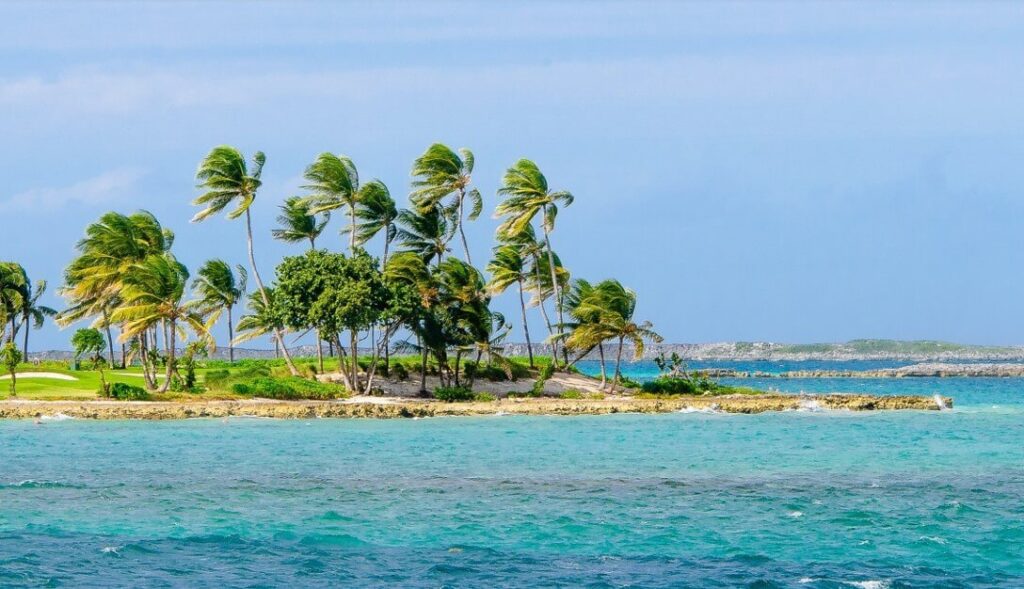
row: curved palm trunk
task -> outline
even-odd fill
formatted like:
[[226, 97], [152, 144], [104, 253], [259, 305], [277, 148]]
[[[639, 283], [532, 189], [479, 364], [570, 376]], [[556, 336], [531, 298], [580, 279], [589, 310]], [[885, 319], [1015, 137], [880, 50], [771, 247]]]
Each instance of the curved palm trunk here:
[[165, 380], [160, 388], [160, 392], [166, 392], [169, 388], [171, 383], [171, 379], [174, 372], [176, 339], [176, 324], [174, 319], [169, 320], [169, 330], [166, 334], [166, 340], [168, 344], [167, 349], [167, 360], [165, 372]]
[[228, 346], [229, 350], [229, 359], [230, 363], [235, 363], [233, 341], [234, 337], [233, 333], [233, 326], [232, 305], [227, 305], [227, 309], [229, 338]]
[[105, 307], [103, 310], [104, 327], [106, 332], [109, 352], [108, 358], [110, 367], [114, 369], [114, 354], [113, 341], [110, 323], [109, 320], [109, 313]]
[[342, 377], [343, 383], [348, 391], [354, 393], [356, 392], [352, 386], [345, 365], [345, 348], [341, 343], [340, 336], [336, 335], [334, 337], [337, 352], [339, 367], [339, 372]]
[[619, 337], [614, 374], [611, 387], [610, 392], [614, 393], [619, 382], [620, 378], [620, 369], [624, 337]]
[[[535, 253], [534, 258], [534, 264], [535, 272], [538, 288], [538, 305], [550, 336], [554, 335], [552, 325], [544, 304], [544, 298], [542, 297], [543, 289], [538, 257]], [[554, 342], [552, 344], [552, 354], [554, 358], [556, 350]]]
[[529, 365], [531, 369], [535, 367], [532, 349], [532, 344], [527, 323], [527, 319], [526, 308], [523, 290], [523, 283], [521, 278], [516, 282], [518, 283], [519, 295], [521, 306], [523, 326], [525, 337], [528, 349]]
[[[253, 237], [250, 212], [247, 208], [246, 218], [248, 254], [251, 268], [263, 301], [265, 306], [270, 309], [270, 301], [266, 294], [265, 287], [259, 273], [254, 256]], [[280, 329], [275, 328], [274, 331], [275, 340], [282, 350], [287, 365], [292, 376], [300, 375], [291, 358], [286, 346]]]
[[22, 351], [25, 363], [29, 361], [28, 349], [29, 337], [29, 332], [31, 331], [28, 317], [25, 317], [24, 322], [25, 331], [24, 334], [23, 346]]
[[458, 209], [458, 228], [467, 264], [472, 265], [472, 263], [468, 246], [468, 242], [463, 229], [463, 206], [465, 194], [465, 190], [461, 188], [457, 207]]
[[599, 354], [600, 358], [601, 374], [601, 380], [600, 389], [604, 389], [607, 383], [606, 370], [606, 364], [604, 352], [603, 347], [603, 342], [598, 344]]
[[[553, 294], [555, 302], [557, 314], [560, 326], [564, 324], [563, 314], [562, 310], [560, 290], [557, 279], [554, 257], [550, 242], [549, 229], [546, 222], [541, 224], [544, 233], [550, 272], [552, 281]], [[557, 368], [557, 340], [553, 339], [552, 342], [553, 347], [552, 352], [552, 362]], [[545, 207], [544, 211], [546, 220], [547, 207]]]

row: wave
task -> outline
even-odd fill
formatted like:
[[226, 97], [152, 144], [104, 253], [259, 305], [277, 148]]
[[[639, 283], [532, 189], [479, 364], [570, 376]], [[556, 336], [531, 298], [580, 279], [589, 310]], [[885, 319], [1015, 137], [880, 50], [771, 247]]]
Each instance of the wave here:
[[15, 483], [0, 483], [0, 489], [11, 489], [15, 488], [30, 489], [47, 489], [66, 488], [73, 489], [84, 488], [83, 485], [74, 484], [55, 481], [37, 481], [32, 479], [28, 479]]
[[65, 414], [61, 412], [58, 412], [52, 415], [44, 415], [40, 417], [40, 421], [61, 421], [77, 419], [75, 417]]

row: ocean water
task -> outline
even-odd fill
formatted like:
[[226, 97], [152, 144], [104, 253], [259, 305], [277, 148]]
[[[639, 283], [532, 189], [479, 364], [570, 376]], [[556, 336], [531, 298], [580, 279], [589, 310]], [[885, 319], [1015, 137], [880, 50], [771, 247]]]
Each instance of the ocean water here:
[[755, 384], [793, 391], [861, 391], [954, 396], [952, 411], [859, 413], [811, 411], [753, 415], [702, 414], [455, 418], [411, 420], [197, 420], [168, 422], [0, 421], [0, 587], [799, 587], [803, 588], [1024, 587], [1024, 379], [768, 380]]

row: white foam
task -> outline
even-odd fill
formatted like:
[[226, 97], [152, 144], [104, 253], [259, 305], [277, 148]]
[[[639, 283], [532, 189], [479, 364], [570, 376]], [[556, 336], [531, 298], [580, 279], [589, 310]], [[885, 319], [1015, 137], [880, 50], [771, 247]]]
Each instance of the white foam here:
[[808, 412], [819, 412], [825, 410], [816, 399], [805, 399], [800, 401], [798, 406], [797, 411]]
[[943, 398], [938, 394], [934, 394], [933, 398], [940, 411], [941, 410], [948, 410], [949, 408], [945, 403]]
[[846, 582], [846, 584], [863, 589], [888, 589], [890, 582], [883, 580], [867, 580], [863, 581], [858, 581]]
[[701, 414], [718, 414], [723, 413], [717, 404], [713, 404], [708, 407], [699, 408], [688, 406], [677, 411], [677, 413], [690, 414], [698, 413]]
[[74, 417], [60, 412], [58, 412], [52, 415], [44, 415], [39, 418], [43, 421], [60, 421], [76, 419]]
[[787, 516], [793, 518], [799, 518], [804, 516], [803, 512], [799, 511], [792, 511], [787, 514]]

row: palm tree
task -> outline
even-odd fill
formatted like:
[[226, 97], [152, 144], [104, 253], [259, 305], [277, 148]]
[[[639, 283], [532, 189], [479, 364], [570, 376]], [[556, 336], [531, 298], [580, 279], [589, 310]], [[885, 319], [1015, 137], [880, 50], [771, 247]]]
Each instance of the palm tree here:
[[531, 368], [535, 368], [526, 312], [526, 304], [524, 296], [524, 281], [530, 277], [526, 261], [522, 254], [521, 248], [511, 244], [505, 244], [494, 248], [494, 257], [487, 267], [487, 271], [491, 276], [488, 288], [493, 294], [500, 294], [513, 284], [517, 285], [521, 308], [523, 327], [528, 350], [529, 364]]
[[396, 223], [399, 213], [386, 185], [378, 180], [374, 180], [363, 186], [360, 191], [361, 195], [357, 209], [356, 216], [362, 221], [355, 227], [356, 244], [363, 245], [379, 233], [383, 232], [384, 240], [383, 255], [381, 263], [383, 268], [387, 266], [390, 243], [397, 237], [397, 228]]
[[274, 238], [291, 243], [309, 240], [311, 250], [316, 248], [316, 240], [325, 228], [330, 218], [330, 214], [326, 212], [320, 220], [317, 215], [309, 213], [309, 206], [302, 197], [289, 197], [279, 209], [283, 212], [276, 218], [281, 227], [273, 230], [272, 234]]
[[[556, 265], [549, 235], [553, 230], [558, 211], [558, 204], [571, 205], [574, 199], [571, 193], [564, 191], [550, 191], [545, 177], [534, 162], [526, 159], [519, 159], [505, 174], [502, 187], [498, 190], [498, 194], [506, 197], [496, 208], [495, 217], [507, 217], [498, 228], [498, 234], [512, 236], [521, 234], [537, 215], [541, 214], [541, 227], [543, 231], [549, 266], [550, 275], [560, 324], [564, 322], [562, 315], [559, 282], [556, 276]], [[557, 365], [557, 350], [553, 348], [553, 364]]]
[[223, 260], [215, 259], [206, 262], [197, 272], [197, 278], [192, 282], [196, 299], [190, 303], [199, 313], [207, 318], [207, 324], [212, 327], [219, 319], [222, 312], [226, 311], [227, 316], [229, 361], [234, 363], [234, 347], [232, 342], [234, 338], [233, 309], [242, 299], [246, 291], [247, 273], [242, 266], [236, 266], [235, 271]]
[[16, 334], [16, 321], [20, 310], [24, 305], [28, 280], [25, 270], [21, 265], [13, 262], [0, 262], [0, 322], [0, 337], [6, 332], [6, 325], [10, 323], [10, 333], [8, 337], [8, 342], [14, 345]]
[[[237, 325], [236, 336], [232, 343], [237, 344], [264, 336], [276, 330], [284, 330], [284, 324], [275, 313], [273, 307], [275, 292], [274, 287], [268, 287], [265, 291], [266, 299], [249, 295], [247, 299], [247, 308], [249, 313], [241, 317]], [[264, 302], [269, 299], [269, 305]]]
[[171, 255], [167, 254], [151, 256], [144, 261], [133, 266], [123, 279], [124, 288], [122, 294], [124, 301], [112, 314], [112, 320], [124, 323], [122, 342], [140, 335], [159, 324], [164, 326], [167, 358], [165, 380], [159, 392], [167, 392], [176, 369], [175, 355], [177, 336], [185, 337], [183, 327], [190, 327], [200, 338], [209, 339], [209, 333], [200, 314], [182, 300], [189, 278], [188, 270]]
[[583, 347], [597, 345], [608, 339], [616, 339], [618, 344], [614, 374], [611, 389], [613, 393], [621, 378], [621, 362], [624, 343], [628, 341], [633, 347], [635, 360], [639, 360], [643, 354], [645, 341], [661, 342], [663, 338], [654, 331], [651, 323], [647, 321], [638, 324], [633, 320], [637, 299], [636, 292], [625, 288], [616, 280], [606, 280], [594, 287], [577, 306], [575, 312], [581, 317], [589, 319], [574, 329], [567, 339], [567, 344], [573, 347]]
[[[194, 200], [192, 204], [205, 207], [193, 217], [192, 222], [200, 222], [218, 213], [234, 203], [235, 208], [226, 214], [228, 219], [236, 219], [244, 215], [246, 220], [248, 255], [252, 272], [265, 305], [270, 306], [265, 287], [255, 262], [250, 208], [261, 185], [261, 175], [265, 162], [265, 155], [261, 152], [257, 152], [252, 156], [253, 168], [250, 172], [245, 159], [236, 148], [228, 146], [220, 146], [214, 148], [201, 163], [196, 176], [205, 192]], [[292, 375], [296, 377], [299, 373], [292, 361], [280, 329], [274, 329], [273, 334], [284, 355], [286, 363]]]
[[302, 188], [310, 190], [312, 194], [303, 200], [309, 205], [309, 212], [313, 214], [332, 211], [341, 208], [347, 208], [350, 219], [350, 225], [347, 231], [350, 238], [350, 250], [354, 253], [356, 245], [356, 216], [360, 193], [359, 177], [355, 164], [346, 156], [326, 152], [319, 155], [315, 161], [305, 169], [304, 177], [310, 183]]
[[34, 285], [30, 281], [26, 281], [25, 290], [20, 311], [22, 319], [21, 324], [25, 331], [22, 352], [27, 361], [28, 353], [29, 334], [32, 328], [39, 329], [43, 326], [46, 317], [54, 317], [57, 313], [56, 309], [40, 304], [39, 300], [47, 288], [47, 282], [43, 280], [37, 280]]
[[397, 220], [399, 225], [397, 236], [405, 251], [416, 252], [427, 264], [436, 259], [437, 265], [441, 265], [443, 254], [448, 251], [447, 244], [451, 236], [451, 230], [447, 219], [439, 209], [432, 209], [424, 213], [403, 209], [398, 214]]
[[[469, 189], [475, 160], [471, 151], [466, 148], [460, 148], [457, 153], [442, 143], [434, 143], [414, 163], [412, 173], [414, 177], [412, 199], [420, 212], [428, 211], [440, 207], [453, 221], [459, 232], [467, 263], [472, 264], [468, 244], [463, 227], [463, 217], [466, 198], [468, 198], [471, 206], [468, 216], [468, 220], [476, 220], [483, 209], [483, 201], [478, 189]], [[441, 202], [448, 196], [452, 196], [452, 200], [449, 204]]]
[[159, 255], [169, 251], [174, 241], [174, 233], [163, 227], [150, 212], [139, 211], [130, 215], [108, 212], [86, 228], [86, 236], [76, 245], [79, 255], [65, 270], [64, 285], [61, 290], [70, 306], [56, 316], [57, 324], [65, 326], [87, 317], [98, 317], [92, 326], [106, 329], [110, 366], [114, 367], [113, 338], [111, 334], [110, 314], [120, 301], [119, 294], [122, 288], [122, 278], [130, 267], [153, 255]]

